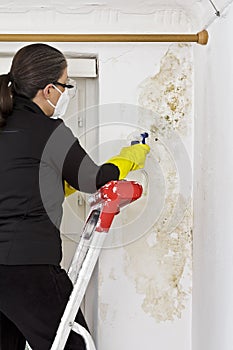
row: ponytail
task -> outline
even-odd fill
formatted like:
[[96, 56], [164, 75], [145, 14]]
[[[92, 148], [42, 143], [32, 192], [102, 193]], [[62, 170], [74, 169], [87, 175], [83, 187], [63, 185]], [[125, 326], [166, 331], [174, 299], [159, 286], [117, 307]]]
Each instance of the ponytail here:
[[38, 43], [34, 44], [31, 44], [21, 48], [14, 56], [10, 70], [11, 73], [0, 75], [0, 130], [6, 123], [6, 118], [12, 113], [14, 97], [18, 95], [31, 100], [36, 96], [38, 90], [43, 89], [46, 85], [59, 79], [67, 66], [66, 60], [63, 54], [58, 50], [46, 44]]
[[9, 115], [10, 115], [13, 109], [12, 87], [12, 82], [10, 73], [6, 74], [0, 75], [0, 129], [4, 126], [6, 125], [6, 120], [8, 116]]

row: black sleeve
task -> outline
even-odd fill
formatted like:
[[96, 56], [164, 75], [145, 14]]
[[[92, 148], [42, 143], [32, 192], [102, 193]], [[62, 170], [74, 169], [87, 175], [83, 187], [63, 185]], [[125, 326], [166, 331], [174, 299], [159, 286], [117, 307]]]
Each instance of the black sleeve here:
[[52, 161], [56, 167], [61, 172], [63, 180], [65, 180], [74, 188], [83, 192], [92, 193], [96, 192], [97, 189], [111, 180], [118, 180], [119, 176], [119, 171], [118, 167], [112, 164], [105, 164], [98, 166], [91, 158], [81, 146], [77, 138], [73, 134], [71, 130], [62, 122], [53, 133], [50, 142], [53, 150], [52, 155]]
[[69, 150], [64, 162], [62, 171], [63, 179], [67, 181], [71, 186], [83, 192], [91, 193], [96, 192], [97, 189], [111, 180], [117, 180], [119, 177], [119, 171], [118, 167], [112, 164], [104, 164], [101, 166], [96, 165], [90, 157], [80, 145], [77, 139]]

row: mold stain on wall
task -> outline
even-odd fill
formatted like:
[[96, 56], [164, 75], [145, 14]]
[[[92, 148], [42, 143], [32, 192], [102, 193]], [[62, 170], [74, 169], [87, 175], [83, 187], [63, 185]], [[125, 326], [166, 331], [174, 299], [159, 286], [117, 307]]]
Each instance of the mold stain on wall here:
[[[141, 308], [158, 322], [165, 321], [172, 321], [182, 317], [182, 313], [191, 297], [192, 247], [192, 208], [191, 191], [187, 190], [187, 186], [182, 186], [182, 179], [179, 172], [179, 167], [191, 167], [190, 160], [187, 164], [191, 151], [186, 149], [182, 142], [184, 138], [190, 145], [192, 140], [192, 121], [193, 113], [192, 109], [193, 91], [193, 69], [192, 46], [184, 44], [170, 46], [160, 62], [160, 70], [155, 76], [147, 78], [140, 86], [139, 105], [144, 108], [153, 112], [148, 119], [142, 115], [139, 119], [139, 125], [150, 131], [151, 161], [156, 160], [159, 164], [163, 173], [166, 189], [164, 196], [164, 204], [159, 218], [145, 235], [135, 242], [125, 247], [125, 274], [134, 282], [137, 293], [145, 296]], [[181, 143], [181, 147], [175, 147], [171, 150], [172, 143]], [[149, 189], [156, 195], [157, 188]], [[191, 177], [189, 180], [191, 189]]]

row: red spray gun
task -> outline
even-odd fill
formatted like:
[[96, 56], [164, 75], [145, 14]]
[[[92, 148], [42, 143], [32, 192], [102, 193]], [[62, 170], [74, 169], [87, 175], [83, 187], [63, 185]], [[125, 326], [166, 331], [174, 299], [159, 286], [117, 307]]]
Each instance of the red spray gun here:
[[[126, 181], [122, 180], [120, 181], [112, 181], [105, 185], [98, 191], [96, 195], [91, 198], [90, 204], [96, 208], [95, 211], [99, 211], [99, 216], [96, 225], [95, 230], [99, 232], [108, 232], [112, 222], [115, 215], [119, 213], [121, 208], [136, 200], [141, 197], [142, 193], [142, 186], [134, 181]], [[91, 211], [91, 213], [89, 217], [93, 216]]]

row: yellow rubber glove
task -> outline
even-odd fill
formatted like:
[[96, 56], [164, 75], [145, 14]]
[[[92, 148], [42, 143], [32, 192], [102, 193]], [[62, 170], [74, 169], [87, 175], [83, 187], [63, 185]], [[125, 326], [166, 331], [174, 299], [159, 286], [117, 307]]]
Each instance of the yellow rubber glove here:
[[127, 147], [122, 148], [119, 154], [109, 159], [106, 163], [111, 163], [115, 165], [119, 168], [120, 173], [119, 178], [120, 180], [125, 178], [130, 171], [135, 170], [141, 169], [143, 168], [145, 163], [146, 157], [150, 150], [150, 147], [146, 144], [140, 144], [140, 143]]
[[76, 189], [71, 186], [65, 181], [65, 197], [67, 197], [73, 193], [76, 192]]

